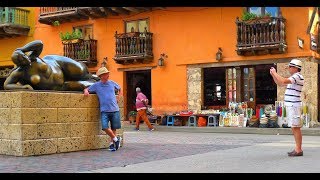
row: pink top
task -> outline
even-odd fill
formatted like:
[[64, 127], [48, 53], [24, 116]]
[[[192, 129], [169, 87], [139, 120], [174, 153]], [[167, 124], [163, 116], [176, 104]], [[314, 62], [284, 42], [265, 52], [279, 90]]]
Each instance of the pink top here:
[[142, 109], [146, 109], [146, 107], [142, 101], [147, 99], [147, 97], [141, 92], [140, 91], [137, 95], [136, 100], [136, 107], [137, 111], [141, 110]]

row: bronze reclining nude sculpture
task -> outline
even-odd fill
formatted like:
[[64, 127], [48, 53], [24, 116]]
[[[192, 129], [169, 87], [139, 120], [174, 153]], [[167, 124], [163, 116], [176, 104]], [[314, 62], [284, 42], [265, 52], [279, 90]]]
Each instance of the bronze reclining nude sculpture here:
[[76, 61], [70, 58], [64, 56], [54, 55], [45, 55], [42, 59], [38, 56], [41, 54], [43, 48], [43, 44], [41, 40], [36, 40], [31, 42], [20, 48], [18, 48], [14, 51], [12, 56], [12, 60], [17, 66], [11, 71], [9, 75], [6, 79], [4, 83], [4, 89], [8, 90], [19, 89], [42, 90], [74, 91], [81, 91], [87, 87], [91, 85], [99, 79], [90, 73], [89, 72], [87, 67], [84, 63]]

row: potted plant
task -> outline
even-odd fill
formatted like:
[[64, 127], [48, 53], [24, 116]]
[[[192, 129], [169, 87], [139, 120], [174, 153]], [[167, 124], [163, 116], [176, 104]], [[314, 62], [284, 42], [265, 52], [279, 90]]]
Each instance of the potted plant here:
[[135, 121], [137, 113], [137, 111], [130, 111], [128, 114], [128, 118], [131, 124], [133, 124]]
[[259, 15], [259, 16], [255, 14], [250, 12], [244, 11], [242, 15], [241, 20], [247, 23], [247, 24], [262, 23], [267, 23], [271, 21], [271, 14], [269, 13], [267, 13], [263, 15]]
[[242, 21], [248, 21], [253, 20], [257, 18], [257, 15], [253, 13], [246, 11], [244, 11], [241, 18]]
[[[71, 32], [66, 32], [64, 33], [60, 31], [60, 37], [62, 41], [63, 44], [74, 43], [76, 43], [82, 40], [83, 40], [83, 36], [81, 31], [78, 29], [76, 29]], [[59, 21], [55, 21], [51, 24], [54, 26], [60, 26], [60, 22]]]
[[66, 32], [64, 33], [60, 32], [60, 37], [62, 41], [64, 44], [69, 43], [76, 43], [82, 40], [82, 32], [78, 29], [73, 30], [75, 31], [70, 32]]

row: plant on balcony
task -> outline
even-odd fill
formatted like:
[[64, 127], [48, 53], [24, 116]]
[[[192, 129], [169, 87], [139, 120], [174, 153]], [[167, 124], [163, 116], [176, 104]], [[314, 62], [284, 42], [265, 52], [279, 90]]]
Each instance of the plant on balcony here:
[[242, 21], [247, 21], [252, 20], [257, 18], [257, 15], [253, 13], [246, 11], [244, 11], [241, 18]]
[[59, 26], [60, 24], [60, 22], [59, 21], [55, 21], [51, 24], [54, 26]]
[[244, 11], [242, 15], [241, 20], [249, 24], [259, 23], [263, 23], [270, 22], [271, 20], [271, 14], [269, 13], [267, 13], [263, 15], [259, 15], [259, 16], [255, 14], [250, 12]]
[[[78, 29], [76, 29], [71, 32], [66, 32], [64, 33], [60, 31], [60, 37], [63, 43], [65, 44], [72, 43], [76, 43], [80, 41], [78, 40], [82, 40], [83, 36], [81, 31]], [[59, 21], [55, 21], [51, 24], [54, 26], [60, 26], [60, 22]]]
[[78, 29], [73, 30], [75, 31], [70, 32], [66, 32], [64, 33], [60, 32], [60, 36], [61, 40], [65, 43], [71, 43], [69, 42], [74, 43], [79, 42], [79, 40], [82, 40], [82, 32]]

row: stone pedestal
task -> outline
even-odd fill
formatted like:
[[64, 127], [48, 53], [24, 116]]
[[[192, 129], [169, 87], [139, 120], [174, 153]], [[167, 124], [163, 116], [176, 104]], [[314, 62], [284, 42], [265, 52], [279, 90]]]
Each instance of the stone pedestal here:
[[[109, 146], [110, 138], [101, 130], [99, 105], [97, 96], [93, 94], [85, 97], [82, 93], [72, 92], [56, 92], [20, 91], [2, 91], [0, 94], [0, 154], [19, 156], [26, 156], [48, 154], [105, 148]], [[119, 105], [120, 107], [121, 120], [123, 123], [123, 99], [120, 99]], [[116, 133], [123, 138], [123, 130], [119, 129]]]

